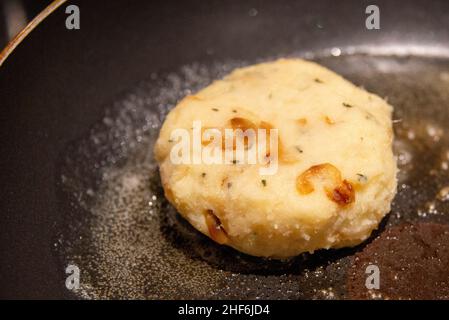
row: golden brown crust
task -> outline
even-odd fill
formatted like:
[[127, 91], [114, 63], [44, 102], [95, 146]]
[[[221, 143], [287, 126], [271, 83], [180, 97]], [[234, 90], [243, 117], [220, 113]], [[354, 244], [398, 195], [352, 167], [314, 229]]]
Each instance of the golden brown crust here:
[[229, 242], [229, 239], [223, 226], [221, 223], [220, 219], [216, 216], [212, 210], [207, 210], [205, 213], [205, 217], [206, 223], [210, 237], [215, 241], [220, 244], [225, 244]]

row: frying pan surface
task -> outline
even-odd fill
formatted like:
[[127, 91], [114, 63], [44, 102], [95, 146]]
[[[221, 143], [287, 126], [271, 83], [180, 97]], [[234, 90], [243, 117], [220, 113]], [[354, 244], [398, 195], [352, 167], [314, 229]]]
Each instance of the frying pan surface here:
[[[406, 222], [429, 221], [449, 224], [449, 203], [434, 198], [449, 182], [444, 162], [449, 161], [447, 129], [449, 122], [449, 4], [445, 1], [380, 1], [376, 4], [381, 8], [381, 30], [371, 31], [365, 29], [365, 8], [370, 3], [362, 1], [206, 1], [74, 1], [81, 9], [81, 30], [66, 30], [64, 8], [73, 2], [67, 2], [49, 16], [17, 47], [0, 68], [1, 133], [2, 149], [0, 160], [2, 181], [0, 223], [0, 298], [300, 298], [346, 299], [346, 272], [354, 253], [363, 249], [364, 245], [350, 249], [323, 251], [281, 262], [253, 258], [214, 244], [185, 223], [164, 199], [150, 149], [164, 116], [179, 98], [206, 85], [236, 67], [281, 56], [301, 56], [317, 61], [371, 91], [387, 98], [395, 108], [396, 152], [401, 170], [399, 189], [390, 214], [385, 218], [376, 234], [391, 226]], [[81, 288], [74, 293], [65, 288], [65, 266], [75, 264], [81, 269]]]

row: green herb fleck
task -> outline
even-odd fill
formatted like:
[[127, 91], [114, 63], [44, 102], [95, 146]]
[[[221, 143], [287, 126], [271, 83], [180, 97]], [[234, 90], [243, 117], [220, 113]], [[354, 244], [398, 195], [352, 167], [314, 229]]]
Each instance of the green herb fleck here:
[[232, 160], [232, 164], [234, 164], [234, 165], [238, 163], [238, 160]]
[[320, 84], [324, 83], [321, 79], [317, 78], [316, 78], [313, 80], [317, 83], [321, 83]]
[[303, 153], [303, 151], [299, 146], [295, 146], [295, 148], [299, 153]]
[[203, 172], [201, 175], [203, 178], [206, 177], [206, 173]]
[[237, 110], [235, 109], [232, 110], [233, 113], [237, 113]]
[[218, 112], [220, 110], [217, 108], [212, 108], [213, 111]]
[[267, 181], [264, 179], [262, 180], [261, 181], [262, 184], [265, 188], [267, 184]]
[[351, 108], [354, 107], [350, 104], [343, 102], [343, 106], [347, 108]]
[[363, 175], [364, 174], [357, 173], [358, 179], [358, 181], [362, 183], [366, 183], [368, 180], [367, 176]]

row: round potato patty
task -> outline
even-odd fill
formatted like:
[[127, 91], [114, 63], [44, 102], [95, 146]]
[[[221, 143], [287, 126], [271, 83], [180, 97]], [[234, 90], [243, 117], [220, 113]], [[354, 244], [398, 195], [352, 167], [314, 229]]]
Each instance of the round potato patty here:
[[[391, 117], [392, 107], [383, 99], [354, 85], [333, 72], [317, 64], [299, 59], [283, 59], [235, 70], [223, 79], [216, 81], [196, 94], [185, 97], [168, 115], [162, 127], [155, 148], [155, 156], [160, 166], [161, 179], [167, 199], [194, 227], [217, 242], [251, 255], [275, 258], [285, 258], [324, 248], [336, 248], [357, 245], [366, 239], [390, 210], [391, 203], [396, 191], [396, 161], [392, 151], [393, 134]], [[260, 169], [268, 162], [253, 164], [235, 160], [218, 164], [174, 163], [170, 154], [178, 141], [174, 141], [172, 133], [177, 129], [184, 129], [194, 137], [193, 125], [194, 121], [201, 121], [202, 127], [214, 129], [278, 129], [277, 165], [275, 174], [262, 175]], [[247, 151], [255, 146], [245, 144]], [[214, 148], [223, 147], [219, 142]]]

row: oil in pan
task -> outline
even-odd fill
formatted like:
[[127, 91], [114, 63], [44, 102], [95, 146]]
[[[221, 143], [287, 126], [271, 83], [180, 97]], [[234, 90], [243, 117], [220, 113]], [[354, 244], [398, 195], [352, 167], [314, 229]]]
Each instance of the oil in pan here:
[[[398, 191], [391, 211], [370, 240], [355, 248], [319, 251], [314, 254], [305, 254], [286, 261], [275, 261], [247, 256], [229, 248], [217, 245], [195, 230], [179, 216], [164, 198], [157, 170], [151, 151], [164, 117], [180, 98], [203, 87], [237, 67], [250, 63], [246, 61], [217, 63], [209, 65], [193, 64], [171, 73], [150, 74], [146, 80], [105, 108], [105, 116], [85, 137], [67, 147], [60, 169], [59, 181], [63, 187], [59, 194], [60, 211], [64, 213], [64, 226], [54, 246], [63, 266], [75, 263], [82, 272], [80, 287], [74, 294], [81, 298], [182, 299], [342, 299], [355, 297], [350, 281], [355, 258], [365, 250], [367, 244], [391, 227], [408, 223], [420, 223], [449, 224], [449, 76], [449, 59], [442, 57], [395, 56], [359, 54], [318, 55], [306, 56], [334, 70], [353, 82], [387, 99], [394, 107], [395, 149], [400, 169]], [[399, 287], [408, 284], [397, 282]]]

